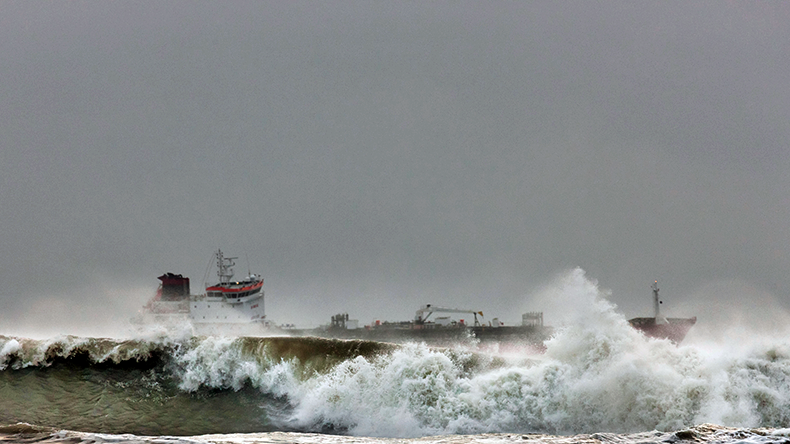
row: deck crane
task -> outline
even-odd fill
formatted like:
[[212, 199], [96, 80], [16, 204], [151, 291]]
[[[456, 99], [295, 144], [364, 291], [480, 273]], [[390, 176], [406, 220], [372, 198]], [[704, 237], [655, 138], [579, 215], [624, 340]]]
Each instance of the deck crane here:
[[427, 304], [416, 311], [415, 318], [415, 323], [420, 324], [424, 323], [434, 312], [453, 313], [468, 313], [474, 315], [474, 326], [480, 326], [477, 315], [483, 316], [483, 312], [481, 311], [453, 308], [447, 308], [434, 306], [430, 304]]

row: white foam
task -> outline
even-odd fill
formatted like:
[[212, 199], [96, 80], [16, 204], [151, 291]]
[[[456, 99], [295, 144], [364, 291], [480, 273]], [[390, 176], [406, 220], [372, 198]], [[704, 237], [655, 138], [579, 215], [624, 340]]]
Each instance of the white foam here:
[[304, 376], [295, 361], [271, 362], [241, 353], [239, 343], [231, 339], [207, 338], [179, 355], [182, 388], [190, 391], [202, 386], [238, 389], [248, 382], [264, 392], [287, 397], [294, 407], [288, 425], [300, 430], [320, 430], [327, 426], [361, 436], [410, 437], [438, 434], [516, 432], [557, 433], [667, 431], [707, 422], [740, 427], [777, 426], [790, 422], [790, 347], [781, 339], [745, 341], [739, 347], [676, 346], [665, 340], [648, 339], [632, 328], [596, 284], [585, 277], [581, 269], [569, 271], [544, 290], [553, 300], [568, 307], [556, 336], [548, 342], [545, 355], [536, 360], [512, 359], [498, 366], [467, 368], [462, 352], [428, 348], [423, 345], [407, 345], [387, 355], [369, 359], [360, 356], [344, 362], [325, 373]]
[[2, 343], [2, 347], [0, 347], [0, 370], [5, 370], [7, 367], [7, 362], [9, 355], [16, 353], [21, 349], [21, 344], [14, 338], [0, 338], [0, 343]]
[[293, 418], [303, 426], [325, 422], [346, 425], [355, 434], [378, 436], [408, 436], [439, 433], [475, 433], [505, 431], [575, 433], [592, 430], [621, 432], [654, 429], [671, 430], [702, 422], [714, 422], [737, 426], [760, 426], [767, 420], [782, 423], [790, 411], [789, 359], [785, 349], [774, 354], [758, 345], [735, 355], [719, 352], [703, 353], [695, 347], [676, 347], [668, 341], [647, 339], [629, 326], [601, 291], [577, 269], [559, 279], [553, 297], [572, 307], [556, 336], [548, 342], [545, 357], [531, 365], [517, 364], [466, 375], [459, 366], [441, 352], [418, 346], [406, 347], [390, 356], [370, 362], [362, 358], [347, 362], [327, 375], [308, 381], [295, 396], [298, 407]]

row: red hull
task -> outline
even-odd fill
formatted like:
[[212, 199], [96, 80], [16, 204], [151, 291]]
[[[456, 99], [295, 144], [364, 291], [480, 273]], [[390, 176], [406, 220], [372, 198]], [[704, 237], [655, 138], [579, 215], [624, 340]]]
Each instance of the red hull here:
[[695, 325], [697, 318], [694, 317], [690, 318], [666, 318], [667, 323], [656, 323], [656, 318], [635, 318], [628, 321], [633, 327], [649, 337], [663, 339], [668, 339], [677, 344], [681, 343], [693, 325]]

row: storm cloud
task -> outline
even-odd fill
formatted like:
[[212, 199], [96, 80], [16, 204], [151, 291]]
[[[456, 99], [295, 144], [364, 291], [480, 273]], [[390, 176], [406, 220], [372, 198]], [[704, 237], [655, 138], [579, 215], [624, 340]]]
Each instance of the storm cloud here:
[[[790, 4], [783, 2], [187, 2], [1, 2], [0, 22], [0, 239], [0, 333], [12, 334], [33, 326], [66, 333], [76, 325], [113, 326], [131, 316], [156, 288], [156, 276], [168, 271], [189, 275], [198, 290], [216, 247], [238, 258], [237, 275], [249, 269], [264, 274], [269, 317], [276, 322], [316, 325], [343, 311], [358, 319], [408, 320], [422, 303], [481, 309], [512, 324], [534, 306], [530, 295], [563, 270], [579, 267], [611, 293], [611, 299], [627, 315], [650, 313], [650, 283], [659, 280], [669, 314], [702, 316], [724, 305], [778, 312], [790, 309], [790, 69]], [[722, 288], [738, 288], [737, 295], [722, 295]]]

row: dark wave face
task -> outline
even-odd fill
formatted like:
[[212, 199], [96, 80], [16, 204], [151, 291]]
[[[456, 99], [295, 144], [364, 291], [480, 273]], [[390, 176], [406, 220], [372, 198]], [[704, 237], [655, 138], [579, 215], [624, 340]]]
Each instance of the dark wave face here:
[[[255, 365], [258, 372], [277, 362], [294, 362], [295, 376], [307, 378], [316, 373], [326, 371], [338, 363], [357, 356], [368, 357], [387, 350], [391, 345], [357, 341], [333, 341], [314, 338], [239, 338], [235, 339], [195, 338], [183, 341], [118, 341], [69, 337], [53, 341], [21, 340], [0, 336], [0, 348], [5, 351], [0, 368], [0, 424], [20, 422], [104, 433], [129, 433], [149, 435], [171, 434], [182, 435], [280, 430], [288, 429], [288, 413], [293, 410], [285, 395], [262, 391], [247, 378], [233, 373], [240, 371], [236, 366]], [[195, 377], [219, 380], [196, 382]], [[199, 377], [195, 371], [206, 372]]]

